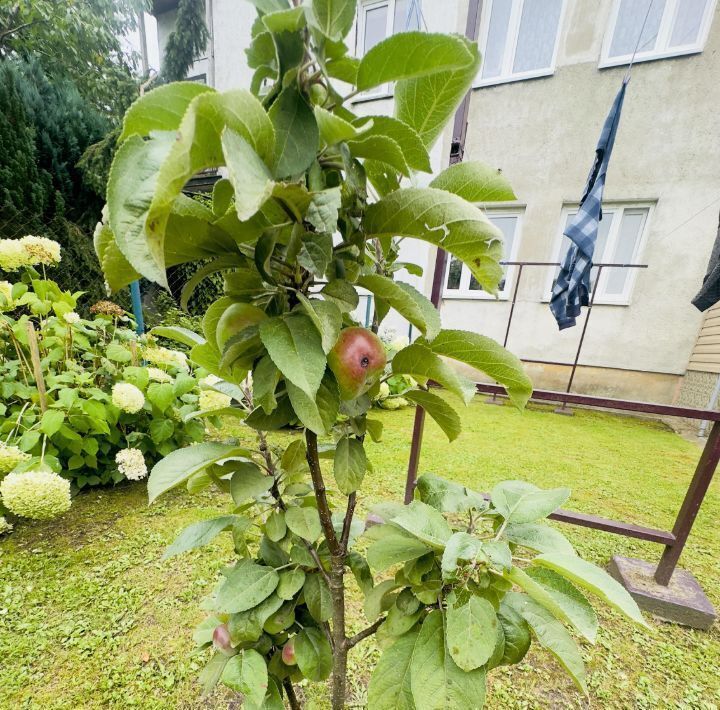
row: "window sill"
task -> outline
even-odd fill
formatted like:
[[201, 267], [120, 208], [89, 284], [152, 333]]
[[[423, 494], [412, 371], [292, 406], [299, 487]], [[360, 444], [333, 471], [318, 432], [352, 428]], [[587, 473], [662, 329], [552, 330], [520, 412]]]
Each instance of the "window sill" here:
[[443, 294], [443, 300], [456, 301], [460, 300], [471, 301], [489, 302], [508, 301], [509, 299], [509, 294], [504, 292], [500, 293], [497, 298], [487, 293], [453, 293], [447, 292]]
[[[634, 64], [643, 62], [660, 60], [692, 55], [702, 53], [703, 47], [696, 47], [671, 50], [649, 54], [636, 56], [634, 60]], [[597, 68], [601, 69], [629, 65], [632, 58], [630, 54], [625, 56], [612, 58], [605, 57], [601, 58]]]
[[502, 84], [518, 82], [551, 76], [555, 74], [555, 67], [547, 69], [501, 77], [494, 77], [475, 81], [472, 86], [473, 89], [479, 89]]
[[359, 95], [353, 98], [350, 103], [353, 105], [357, 104], [390, 99], [394, 98], [394, 94], [391, 92], [386, 92], [382, 93], [365, 95]]

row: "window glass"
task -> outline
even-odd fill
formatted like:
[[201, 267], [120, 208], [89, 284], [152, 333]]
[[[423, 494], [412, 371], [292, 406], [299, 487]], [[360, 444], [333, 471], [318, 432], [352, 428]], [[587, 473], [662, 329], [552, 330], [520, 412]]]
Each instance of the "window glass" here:
[[[605, 261], [605, 252], [608, 239], [614, 216], [614, 211], [603, 209], [603, 217], [598, 226], [598, 233], [594, 252], [593, 261], [598, 263]], [[566, 254], [571, 245], [573, 244], [569, 238], [563, 234], [560, 255], [560, 261], [564, 260]], [[591, 290], [594, 286], [597, 273], [597, 269], [593, 268], [591, 272], [590, 282]], [[577, 210], [568, 214], [565, 226], [565, 230], [577, 214]], [[556, 267], [555, 278], [557, 278], [561, 267]]]
[[512, 0], [493, 0], [492, 5], [486, 46], [483, 58], [482, 78], [496, 77], [501, 74], [508, 32], [510, 16], [512, 8]]
[[[646, 210], [634, 210], [626, 209], [621, 220], [613, 254], [611, 258], [613, 263], [632, 263], [643, 228], [646, 216]], [[608, 276], [604, 291], [606, 295], [623, 295], [631, 270], [614, 268], [608, 270]]]
[[697, 44], [701, 26], [707, 3], [707, 0], [678, 0], [678, 4], [670, 42], [670, 46], [674, 47]]
[[365, 13], [364, 38], [364, 52], [367, 52], [380, 42], [386, 38], [387, 28], [388, 6], [386, 5], [368, 8]]
[[394, 19], [393, 31], [396, 33], [401, 32], [420, 30], [420, 8], [419, 6], [420, 0], [395, 0]]
[[518, 73], [551, 67], [562, 6], [562, 0], [524, 0], [513, 70]]
[[666, 0], [621, 0], [609, 54], [612, 57], [630, 55], [634, 52], [640, 31], [647, 14], [647, 19], [638, 48], [638, 53], [652, 51], [655, 47], [659, 29], [665, 7]]
[[446, 288], [450, 290], [455, 290], [459, 289], [463, 266], [461, 261], [453, 256], [449, 266]]

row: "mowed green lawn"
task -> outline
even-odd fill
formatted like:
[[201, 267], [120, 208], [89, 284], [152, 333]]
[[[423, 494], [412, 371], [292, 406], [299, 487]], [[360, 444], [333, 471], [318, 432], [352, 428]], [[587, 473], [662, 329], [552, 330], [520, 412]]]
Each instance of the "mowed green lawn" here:
[[[198, 604], [212, 587], [220, 568], [233, 558], [228, 535], [204, 549], [166, 562], [160, 560], [164, 548], [185, 525], [225, 510], [227, 500], [214, 492], [191, 498], [184, 490], [170, 493], [148, 508], [143, 484], [93, 492], [77, 497], [69, 514], [56, 522], [19, 525], [15, 534], [0, 541], [0, 708], [239, 708], [237, 699], [221, 691], [203, 700], [194, 679], [205, 658], [192, 656], [191, 626], [203, 617]], [[670, 527], [701, 450], [658, 423], [587, 411], [570, 418], [554, 415], [549, 409], [533, 407], [521, 415], [509, 407], [489, 407], [479, 399], [463, 414], [464, 434], [449, 446], [433, 422], [427, 424], [421, 468], [484, 491], [503, 478], [525, 479], [542, 486], [569, 485], [573, 490], [570, 508], [658, 527]], [[595, 646], [584, 645], [591, 697], [583, 700], [549, 654], [535, 648], [519, 667], [494, 671], [489, 680], [488, 708], [720, 708], [720, 626], [702, 633], [653, 620], [650, 634], [602, 611], [603, 629]], [[414, 411], [378, 412], [386, 427], [383, 445], [367, 444], [375, 471], [367, 477], [361, 515], [372, 502], [402, 497]], [[715, 481], [701, 511], [681, 564], [698, 577], [714, 605], [720, 609], [720, 534], [720, 482]], [[566, 526], [562, 527], [584, 557], [604, 565], [614, 553], [657, 560], [661, 547], [598, 532]], [[379, 652], [372, 641], [358, 647], [351, 659], [351, 707], [365, 707], [367, 678]], [[306, 708], [329, 707], [323, 688], [306, 689]], [[364, 626], [358, 593], [353, 591], [350, 622], [356, 631]]]

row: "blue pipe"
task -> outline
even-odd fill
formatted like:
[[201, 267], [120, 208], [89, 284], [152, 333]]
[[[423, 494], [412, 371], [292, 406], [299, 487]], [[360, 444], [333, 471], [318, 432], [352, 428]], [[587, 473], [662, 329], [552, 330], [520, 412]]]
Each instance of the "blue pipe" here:
[[143, 313], [141, 298], [140, 285], [139, 281], [133, 281], [130, 285], [133, 312], [136, 322], [136, 331], [138, 335], [142, 335], [145, 331], [145, 327]]

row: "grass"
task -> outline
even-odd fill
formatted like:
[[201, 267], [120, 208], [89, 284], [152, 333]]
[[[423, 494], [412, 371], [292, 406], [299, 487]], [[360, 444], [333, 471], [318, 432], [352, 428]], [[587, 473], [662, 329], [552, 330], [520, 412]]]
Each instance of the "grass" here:
[[[171, 492], [149, 508], [142, 484], [109, 490], [95, 490], [78, 497], [68, 515], [54, 522], [21, 524], [13, 535], [0, 542], [0, 708], [203, 708], [238, 707], [237, 701], [223, 691], [202, 700], [195, 679], [204, 657], [191, 657], [190, 627], [203, 617], [198, 604], [211, 588], [220, 568], [232, 558], [229, 536], [199, 551], [163, 563], [160, 558], [165, 547], [185, 525], [226, 509], [226, 498], [209, 492], [193, 498], [183, 491]], [[427, 424], [421, 468], [485, 491], [502, 479], [521, 478], [542, 486], [567, 485], [573, 489], [572, 508], [662, 528], [670, 527], [699, 455], [699, 448], [658, 423], [590, 411], [578, 412], [574, 418], [558, 417], [545, 408], [533, 408], [521, 416], [511, 409], [486, 406], [478, 400], [464, 414], [464, 434], [449, 447], [432, 421]], [[606, 708], [720, 708], [720, 626], [704, 633], [652, 620], [649, 634], [602, 610], [603, 629], [595, 646], [584, 646], [590, 684], [590, 706]], [[534, 648], [519, 667], [494, 671], [489, 680], [488, 708], [566, 708], [587, 706], [549, 654]], [[383, 445], [367, 444], [374, 471], [367, 476], [360, 515], [374, 502], [402, 496], [410, 441], [413, 411], [377, 413], [386, 426]], [[720, 486], [715, 481], [702, 508], [681, 563], [697, 576], [714, 605], [720, 609], [717, 520], [720, 516]], [[563, 529], [584, 557], [603, 565], [615, 553], [656, 561], [659, 546], [566, 525]], [[351, 700], [354, 707], [364, 707], [367, 680], [378, 653], [372, 640], [356, 649], [351, 657]], [[306, 689], [307, 708], [328, 707], [324, 688]], [[356, 592], [351, 599], [351, 624], [356, 631], [364, 625]]]

